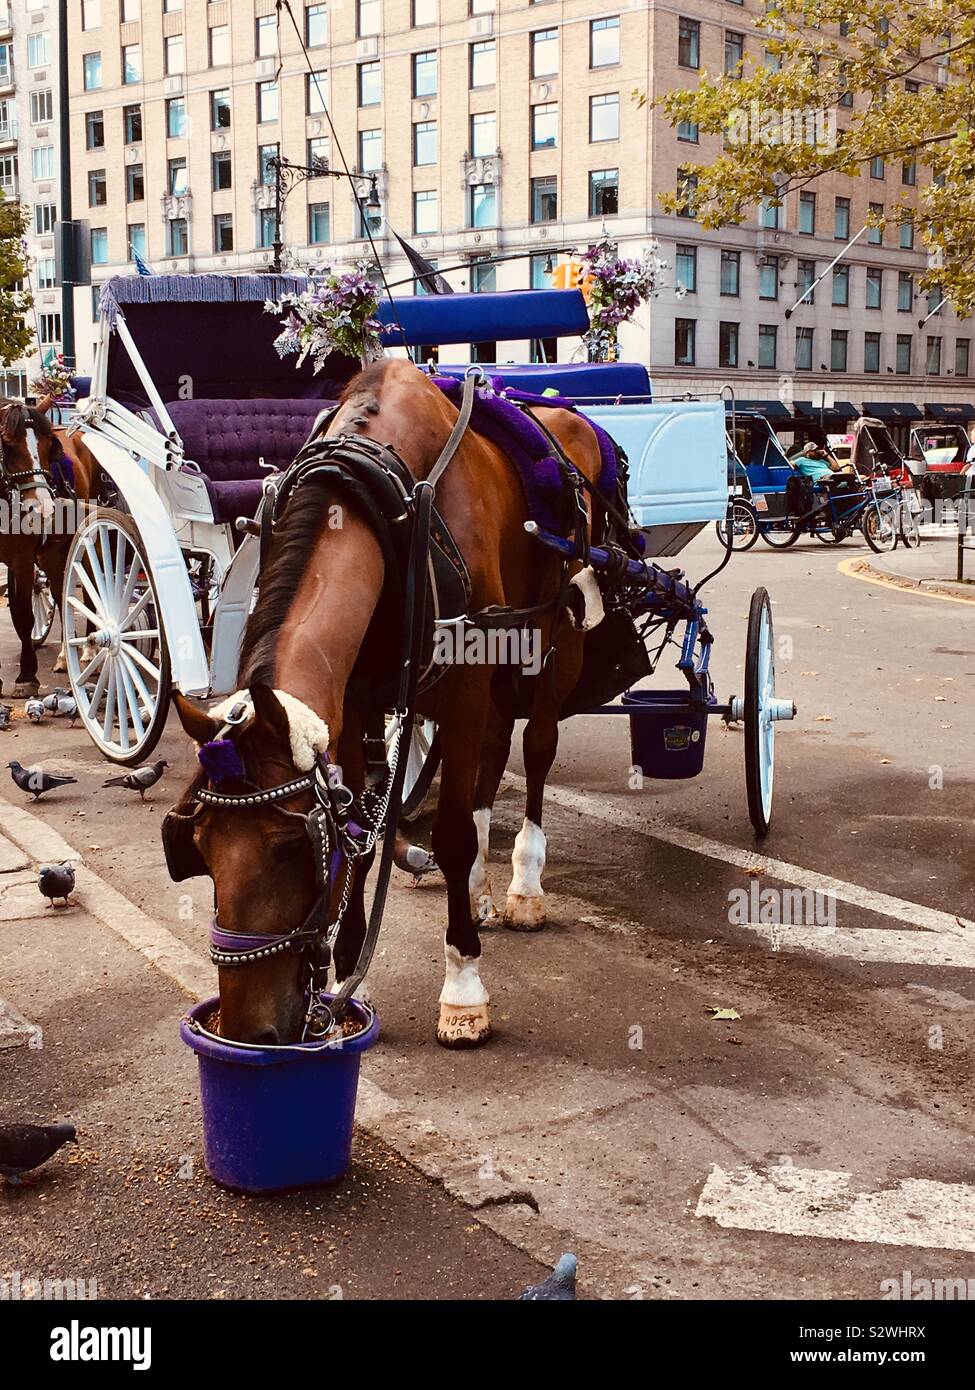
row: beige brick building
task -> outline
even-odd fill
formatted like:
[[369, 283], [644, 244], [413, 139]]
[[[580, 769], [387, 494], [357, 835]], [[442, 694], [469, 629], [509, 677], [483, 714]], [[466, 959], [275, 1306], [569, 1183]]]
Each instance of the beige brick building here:
[[[442, 268], [466, 263], [449, 277], [456, 289], [545, 285], [548, 256], [608, 233], [630, 255], [656, 237], [670, 266], [665, 289], [622, 336], [625, 355], [649, 363], [658, 391], [711, 390], [730, 379], [741, 397], [806, 396], [824, 387], [849, 400], [968, 400], [972, 330], [945, 308], [919, 329], [929, 304], [915, 293], [926, 256], [889, 224], [879, 244], [863, 237], [810, 303], [785, 316], [801, 289], [863, 224], [870, 205], [892, 207], [911, 175], [898, 164], [818, 186], [813, 201], [791, 197], [777, 215], [757, 209], [739, 226], [708, 234], [693, 220], [663, 213], [658, 194], [675, 187], [680, 166], [718, 153], [718, 141], [674, 129], [633, 91], [653, 97], [746, 55], [762, 61], [761, 0], [623, 0], [343, 0], [290, 2], [317, 80], [310, 78], [299, 38], [286, 15], [278, 35], [273, 0], [81, 0], [72, 6], [69, 39], [75, 215], [90, 219], [95, 281], [131, 269], [134, 249], [158, 272], [246, 270], [269, 265], [274, 229], [274, 187], [263, 161], [278, 151], [298, 164], [321, 158], [341, 168], [328, 115], [350, 166], [368, 176], [354, 185], [363, 200], [374, 176], [381, 206], [374, 237], [391, 282], [410, 273], [389, 228], [395, 228]], [[294, 265], [347, 265], [369, 252], [361, 224], [364, 206], [346, 179], [322, 177], [298, 184], [287, 199], [282, 238]], [[94, 304], [78, 292], [78, 357], [89, 361]], [[522, 251], [533, 258], [477, 268], [476, 258]], [[528, 344], [501, 344], [499, 361], [527, 355]], [[673, 293], [675, 277], [688, 287], [684, 299]]]

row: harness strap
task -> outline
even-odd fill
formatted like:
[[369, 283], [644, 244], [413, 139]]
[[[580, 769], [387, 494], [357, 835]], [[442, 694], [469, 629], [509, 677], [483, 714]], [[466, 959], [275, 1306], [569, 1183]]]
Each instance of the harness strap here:
[[434, 465], [426, 480], [431, 489], [435, 489], [437, 482], [454, 456], [469, 425], [473, 407], [478, 374], [470, 370], [465, 378], [462, 399], [458, 414], [458, 418], [438, 459]]

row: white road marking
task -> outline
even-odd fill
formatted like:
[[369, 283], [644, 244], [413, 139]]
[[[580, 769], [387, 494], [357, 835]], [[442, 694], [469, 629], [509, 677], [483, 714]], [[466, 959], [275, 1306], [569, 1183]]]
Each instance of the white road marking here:
[[[546, 787], [545, 799], [553, 804], [585, 814], [610, 824], [743, 869], [761, 868], [768, 877], [809, 889], [912, 926], [975, 941], [975, 921], [848, 882], [757, 852], [716, 841], [684, 828], [657, 824], [643, 813], [629, 810], [620, 798], [580, 792], [560, 786]], [[519, 775], [508, 773], [506, 777], [511, 786], [524, 790], [526, 780]]]
[[905, 931], [883, 929], [839, 928], [831, 930], [823, 927], [795, 925], [771, 926], [744, 922], [740, 928], [754, 933], [775, 951], [806, 951], [868, 963], [877, 963], [975, 969], [975, 938], [971, 942], [939, 933], [913, 930]]
[[721, 1227], [867, 1243], [975, 1252], [975, 1186], [911, 1178], [879, 1191], [857, 1192], [851, 1189], [852, 1174], [840, 1171], [801, 1169], [784, 1165], [762, 1173], [747, 1166], [728, 1172], [715, 1165], [704, 1184], [694, 1215], [714, 1220]]

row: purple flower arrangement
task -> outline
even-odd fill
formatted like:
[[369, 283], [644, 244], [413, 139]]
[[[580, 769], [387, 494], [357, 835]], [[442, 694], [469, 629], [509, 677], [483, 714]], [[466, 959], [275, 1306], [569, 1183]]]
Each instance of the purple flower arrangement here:
[[658, 293], [667, 264], [657, 254], [657, 245], [654, 241], [639, 258], [620, 258], [611, 243], [604, 242], [588, 247], [579, 257], [584, 268], [583, 287], [589, 310], [590, 328], [584, 339], [590, 361], [616, 360], [619, 326], [632, 320], [638, 309]]
[[342, 274], [331, 273], [315, 279], [301, 294], [285, 294], [279, 301], [266, 303], [265, 310], [283, 316], [281, 323], [282, 331], [273, 344], [281, 357], [298, 353], [298, 367], [311, 355], [315, 372], [321, 371], [331, 353], [338, 353], [358, 359], [365, 363], [380, 358], [383, 354], [380, 338], [381, 325], [375, 317], [378, 305], [379, 289], [364, 273], [364, 265], [359, 265], [355, 270]]

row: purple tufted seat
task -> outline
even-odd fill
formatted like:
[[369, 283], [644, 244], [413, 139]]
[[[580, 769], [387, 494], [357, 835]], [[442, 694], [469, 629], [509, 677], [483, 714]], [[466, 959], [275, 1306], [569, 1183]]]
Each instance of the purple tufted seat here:
[[202, 472], [212, 504], [215, 520], [232, 523], [238, 516], [254, 517], [261, 495], [262, 483], [268, 472], [260, 463], [282, 469], [287, 467], [304, 444], [319, 413], [332, 403], [318, 399], [196, 399], [167, 402], [167, 409], [184, 444], [186, 460], [196, 464]]

